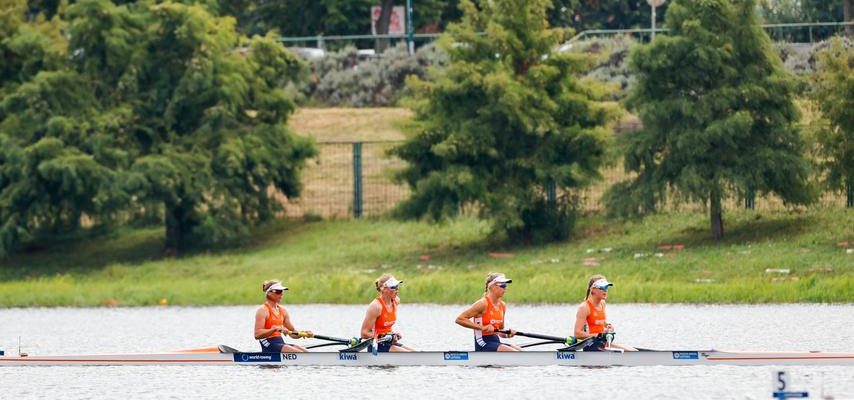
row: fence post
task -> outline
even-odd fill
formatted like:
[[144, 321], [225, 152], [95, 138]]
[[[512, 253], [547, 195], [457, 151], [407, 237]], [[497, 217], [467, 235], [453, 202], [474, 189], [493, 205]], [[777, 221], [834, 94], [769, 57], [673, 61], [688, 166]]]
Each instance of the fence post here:
[[353, 213], [355, 218], [360, 218], [362, 214], [362, 142], [353, 142], [353, 180], [354, 184], [353, 199]]

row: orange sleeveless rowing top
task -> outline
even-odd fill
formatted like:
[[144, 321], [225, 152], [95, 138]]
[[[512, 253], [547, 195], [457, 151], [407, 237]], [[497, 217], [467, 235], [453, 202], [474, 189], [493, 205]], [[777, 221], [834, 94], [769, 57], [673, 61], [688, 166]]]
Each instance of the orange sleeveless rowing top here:
[[391, 309], [386, 308], [385, 302], [382, 299], [380, 295], [375, 299], [381, 304], [381, 313], [377, 318], [375, 323], [374, 330], [375, 335], [384, 335], [392, 332], [392, 328], [396, 321], [396, 306], [393, 300]]
[[[490, 300], [488, 296], [483, 296], [486, 300], [487, 304], [486, 308], [481, 316], [474, 319], [474, 322], [484, 326], [488, 325], [492, 325], [496, 330], [500, 330], [504, 328], [504, 318], [506, 309], [506, 305], [503, 301], [499, 300], [498, 304], [493, 304]], [[495, 332], [487, 332], [479, 332], [484, 336], [495, 335]]]
[[593, 334], [605, 333], [606, 315], [605, 308], [603, 302], [601, 308], [596, 307], [588, 298], [586, 302], [590, 311], [586, 319], [588, 333]]
[[[284, 313], [282, 309], [277, 306], [278, 311], [278, 315], [275, 314], [269, 304], [265, 302], [264, 304], [268, 311], [268, 315], [265, 321], [264, 328], [269, 329], [276, 325], [283, 325], [283, 317]], [[278, 337], [282, 335], [280, 332], [276, 331], [266, 338]]]

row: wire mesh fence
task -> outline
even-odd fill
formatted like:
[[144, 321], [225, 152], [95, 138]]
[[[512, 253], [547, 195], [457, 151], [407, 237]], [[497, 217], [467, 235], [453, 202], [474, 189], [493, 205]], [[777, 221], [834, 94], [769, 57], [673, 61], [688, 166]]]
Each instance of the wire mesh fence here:
[[[386, 153], [388, 149], [400, 143], [396, 141], [377, 141], [373, 142], [335, 142], [319, 143], [319, 156], [310, 161], [303, 175], [303, 192], [299, 199], [282, 199], [285, 205], [285, 215], [289, 217], [317, 216], [325, 218], [348, 218], [366, 216], [380, 216], [391, 210], [410, 195], [408, 186], [393, 181], [393, 173], [405, 166], [405, 162]], [[611, 185], [632, 177], [620, 166], [612, 166], [601, 170], [602, 177], [600, 181], [578, 193], [579, 207], [582, 212], [603, 212], [604, 208], [601, 197]], [[782, 200], [774, 196], [761, 196], [752, 200], [752, 209], [759, 211], [787, 210]], [[696, 202], [682, 201], [671, 193], [665, 206], [666, 211], [705, 211], [705, 205]], [[845, 207], [847, 199], [845, 193], [825, 192], [813, 207]], [[751, 202], [747, 199], [731, 198], [725, 201], [725, 209], [745, 208]]]

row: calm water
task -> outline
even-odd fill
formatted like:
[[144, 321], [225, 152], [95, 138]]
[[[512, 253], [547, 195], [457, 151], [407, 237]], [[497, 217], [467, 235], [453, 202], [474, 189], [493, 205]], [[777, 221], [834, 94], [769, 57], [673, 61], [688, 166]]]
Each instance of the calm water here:
[[[624, 367], [602, 368], [554, 367], [476, 368], [430, 367], [370, 368], [300, 368], [143, 366], [139, 367], [29, 367], [0, 369], [0, 398], [126, 399], [245, 398], [403, 398], [626, 399], [770, 399], [773, 367]], [[255, 307], [243, 307], [94, 309], [0, 309], [0, 344], [9, 353], [17, 353], [19, 335], [23, 338], [23, 351], [35, 354], [162, 351], [225, 344], [247, 351], [259, 348], [251, 335]], [[618, 331], [617, 341], [644, 347], [666, 349], [807, 350], [854, 351], [854, 305], [706, 306], [664, 305], [610, 305], [608, 314]], [[406, 343], [422, 350], [445, 350], [472, 349], [471, 333], [453, 323], [462, 306], [404, 305], [397, 316]], [[288, 306], [297, 327], [333, 336], [352, 336], [359, 330], [365, 306], [296, 305]], [[809, 391], [814, 398], [854, 399], [854, 367], [786, 367], [794, 389]], [[507, 315], [510, 328], [559, 335], [568, 334], [574, 313], [574, 305], [511, 306]]]

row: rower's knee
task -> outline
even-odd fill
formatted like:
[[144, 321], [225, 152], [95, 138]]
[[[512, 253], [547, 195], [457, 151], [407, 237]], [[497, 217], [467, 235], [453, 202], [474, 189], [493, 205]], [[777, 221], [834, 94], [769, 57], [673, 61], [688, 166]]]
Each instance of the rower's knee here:
[[512, 346], [504, 344], [501, 344], [498, 348], [497, 350], [500, 352], [513, 352], [520, 351], [520, 349], [515, 348]]

